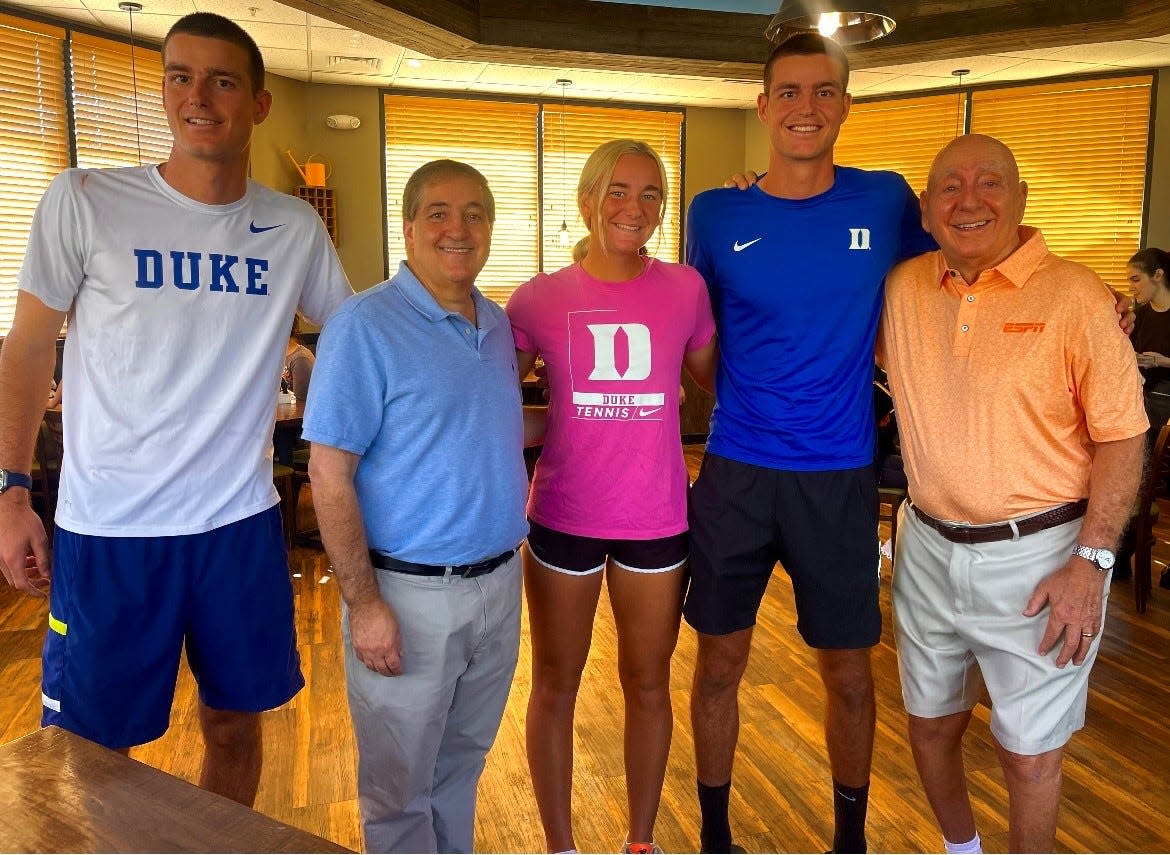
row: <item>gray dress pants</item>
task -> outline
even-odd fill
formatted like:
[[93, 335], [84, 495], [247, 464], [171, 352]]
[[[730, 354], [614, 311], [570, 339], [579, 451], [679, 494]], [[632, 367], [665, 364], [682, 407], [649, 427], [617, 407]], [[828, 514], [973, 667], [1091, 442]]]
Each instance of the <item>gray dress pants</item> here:
[[345, 643], [348, 698], [357, 741], [359, 802], [367, 852], [472, 852], [477, 784], [502, 719], [518, 657], [521, 607], [520, 553], [489, 574], [470, 579], [459, 577], [425, 577], [376, 569], [381, 594], [397, 613], [403, 641], [402, 676], [386, 677], [366, 668], [355, 656], [350, 640], [348, 611], [343, 609], [342, 626]]

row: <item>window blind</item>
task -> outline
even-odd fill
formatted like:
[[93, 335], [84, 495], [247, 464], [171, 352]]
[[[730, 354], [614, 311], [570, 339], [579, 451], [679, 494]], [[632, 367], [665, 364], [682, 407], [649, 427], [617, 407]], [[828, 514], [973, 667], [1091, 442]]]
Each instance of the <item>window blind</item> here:
[[902, 174], [917, 194], [925, 189], [930, 164], [938, 151], [961, 131], [964, 95], [918, 97], [853, 103], [834, 150], [835, 161], [840, 164], [868, 169], [894, 170]]
[[0, 196], [0, 335], [6, 335], [11, 326], [15, 306], [18, 278], [36, 205], [52, 178], [69, 165], [64, 77], [63, 29], [0, 14], [0, 153], [6, 170], [4, 191]]
[[[679, 261], [682, 127], [684, 114], [677, 112], [621, 109], [575, 105], [566, 106], [550, 101], [544, 105], [543, 124], [543, 261], [546, 272], [559, 269], [571, 263], [572, 248], [588, 231], [578, 212], [576, 194], [582, 169], [588, 157], [598, 145], [611, 140], [625, 138], [644, 141], [657, 151], [665, 166], [668, 191], [661, 225], [647, 247], [649, 254], [673, 262]], [[567, 222], [570, 234], [569, 246], [563, 246], [560, 240], [561, 222]]]
[[1152, 77], [1141, 76], [1037, 85], [972, 93], [972, 132], [993, 135], [1012, 148], [1029, 191], [1024, 222], [1040, 228], [1051, 251], [1086, 265], [1118, 290], [1128, 291], [1125, 263], [1140, 246], [1151, 99]]
[[486, 178], [497, 203], [490, 258], [476, 283], [486, 297], [502, 304], [517, 286], [538, 272], [539, 209], [537, 141], [537, 104], [395, 95], [385, 95], [385, 129], [387, 256], [391, 276], [406, 256], [402, 230], [402, 194], [407, 179], [418, 167], [439, 157], [463, 161], [478, 169]]
[[77, 161], [78, 167], [97, 168], [137, 165], [162, 162], [168, 157], [172, 140], [161, 97], [163, 71], [160, 51], [136, 45], [132, 60], [130, 44], [76, 32], [70, 38]]

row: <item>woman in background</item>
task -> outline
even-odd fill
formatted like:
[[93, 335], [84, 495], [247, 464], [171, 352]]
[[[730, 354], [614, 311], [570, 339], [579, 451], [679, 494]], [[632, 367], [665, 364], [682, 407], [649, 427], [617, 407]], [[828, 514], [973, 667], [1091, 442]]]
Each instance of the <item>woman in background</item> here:
[[302, 317], [298, 312], [294, 317], [286, 350], [282, 380], [287, 389], [292, 392], [299, 401], [305, 401], [308, 394], [312, 371], [315, 364], [315, 357], [311, 351], [301, 343], [300, 336], [304, 332]]
[[1170, 282], [1167, 278], [1170, 273], [1170, 254], [1160, 249], [1151, 247], [1139, 251], [1128, 261], [1127, 274], [1137, 302], [1135, 323], [1131, 339], [1143, 377], [1146, 409], [1150, 422], [1150, 429], [1147, 440], [1147, 454], [1152, 447], [1161, 428], [1170, 417]]
[[677, 641], [688, 548], [686, 501], [688, 478], [680, 444], [679, 383], [683, 365], [701, 386], [711, 389], [716, 365], [715, 329], [705, 284], [694, 269], [643, 255], [643, 249], [660, 224], [667, 193], [665, 170], [653, 148], [632, 139], [601, 144], [586, 161], [578, 186], [578, 207], [590, 234], [574, 251], [575, 264], [551, 274], [541, 274], [519, 288], [508, 303], [521, 379], [541, 356], [547, 366], [550, 400], [545, 444], [535, 470], [528, 509], [531, 525], [524, 567], [533, 649], [532, 687], [526, 719], [528, 761], [549, 852], [575, 850], [571, 819], [574, 709], [604, 575], [617, 628], [619, 672], [625, 703], [625, 765], [630, 821], [623, 852], [658, 852], [653, 834], [673, 725], [669, 687], [669, 662]]

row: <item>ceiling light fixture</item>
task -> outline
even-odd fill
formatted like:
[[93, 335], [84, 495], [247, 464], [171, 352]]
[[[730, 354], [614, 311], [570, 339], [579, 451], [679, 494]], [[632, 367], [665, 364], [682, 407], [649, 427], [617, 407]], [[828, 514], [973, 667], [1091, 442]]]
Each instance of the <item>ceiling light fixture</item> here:
[[962, 88], [964, 76], [970, 73], [970, 69], [961, 68], [952, 70], [951, 74], [957, 78], [959, 90], [956, 117], [956, 125], [955, 136], [957, 137], [961, 135], [965, 126], [966, 112], [966, 103], [964, 94]]
[[[882, 3], [871, 0], [782, 0], [778, 11], [764, 31], [765, 38], [777, 44], [790, 36], [802, 32], [816, 31], [844, 46], [863, 43], [886, 36], [894, 30], [896, 23]], [[848, 7], [841, 10], [838, 6]]]
[[560, 123], [562, 150], [562, 165], [560, 186], [561, 192], [562, 222], [559, 235], [559, 242], [562, 247], [569, 247], [571, 243], [571, 236], [567, 222], [567, 213], [565, 199], [565, 187], [567, 179], [565, 115], [566, 95], [566, 88], [572, 85], [573, 80], [565, 78], [558, 78], [555, 84], [561, 88], [561, 100]]
[[134, 97], [134, 107], [137, 150], [139, 167], [142, 165], [142, 153], [139, 110], [138, 85], [136, 70], [136, 54], [134, 24], [134, 14], [143, 10], [143, 4], [136, 2], [121, 2], [117, 5], [119, 10], [128, 13], [129, 21], [132, 82]]

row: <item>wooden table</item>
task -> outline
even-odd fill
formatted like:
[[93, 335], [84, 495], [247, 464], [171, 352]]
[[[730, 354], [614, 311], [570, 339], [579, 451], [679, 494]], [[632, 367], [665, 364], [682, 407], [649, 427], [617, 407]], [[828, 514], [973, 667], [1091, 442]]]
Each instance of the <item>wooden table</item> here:
[[270, 818], [61, 729], [50, 726], [0, 747], [0, 852], [351, 852], [343, 847]]

